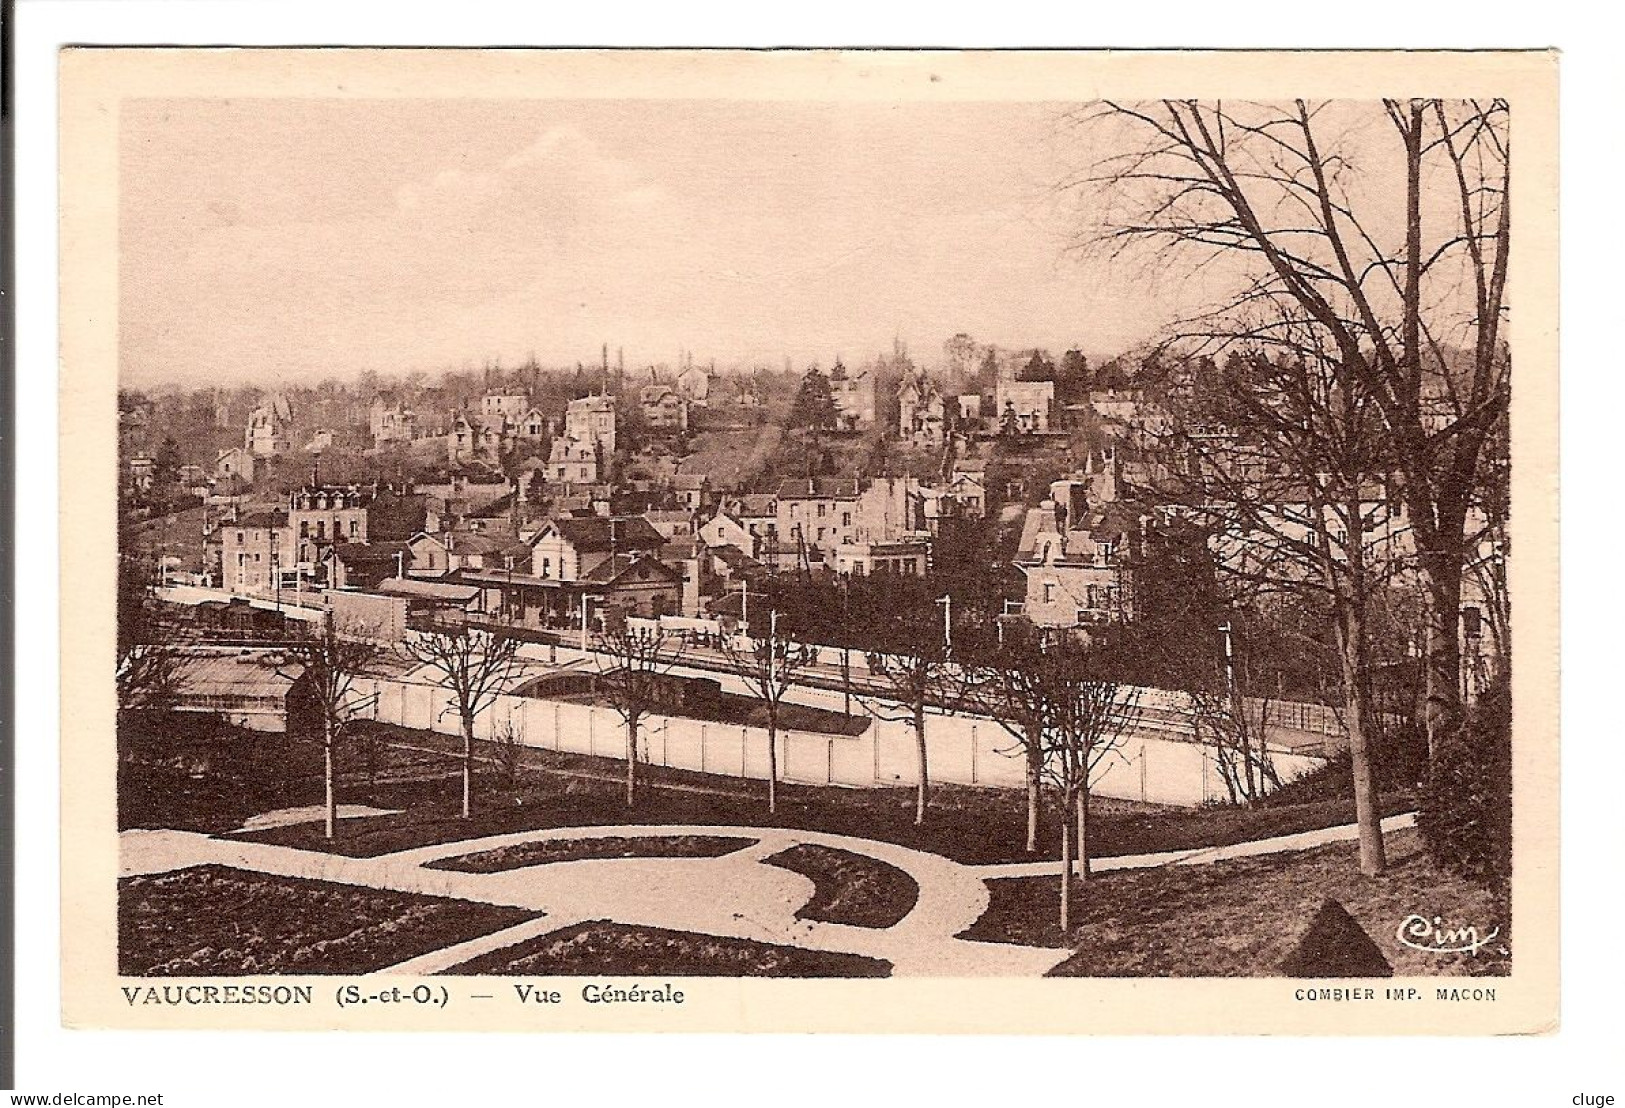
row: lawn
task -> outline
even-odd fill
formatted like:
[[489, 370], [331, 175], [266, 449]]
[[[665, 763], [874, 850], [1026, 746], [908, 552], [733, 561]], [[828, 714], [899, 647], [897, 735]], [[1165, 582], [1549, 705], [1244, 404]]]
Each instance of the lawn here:
[[868, 856], [815, 844], [796, 844], [763, 860], [812, 879], [815, 895], [796, 914], [796, 918], [862, 927], [883, 928], [893, 926], [907, 916], [917, 902], [919, 889], [914, 879], [898, 868]]
[[1510, 961], [1499, 940], [1477, 955], [1424, 953], [1400, 944], [1395, 934], [1408, 915], [1439, 916], [1452, 926], [1507, 927], [1488, 892], [1439, 870], [1427, 856], [1417, 833], [1409, 830], [1387, 836], [1390, 870], [1384, 878], [1364, 878], [1357, 869], [1357, 848], [1350, 844], [1208, 864], [1110, 872], [1093, 875], [1083, 895], [1082, 922], [1068, 942], [1058, 928], [1058, 877], [1025, 877], [988, 881], [992, 901], [986, 914], [961, 937], [974, 940], [1072, 948], [1075, 953], [1052, 972], [1055, 976], [1275, 976], [1325, 899], [1337, 899], [1375, 942], [1398, 975], [1491, 975], [1509, 973]]
[[[822, 831], [892, 842], [975, 864], [1056, 858], [1059, 824], [1052, 805], [1046, 807], [1037, 855], [1025, 853], [1025, 798], [1019, 791], [944, 785], [934, 787], [925, 826], [914, 825], [914, 791], [908, 788], [844, 789], [780, 784], [778, 813], [767, 812], [765, 782], [643, 766], [644, 787], [635, 808], [624, 804], [624, 764], [616, 760], [525, 748], [518, 782], [510, 786], [490, 767], [478, 787], [474, 817], [464, 821], [457, 812], [455, 782], [418, 782], [381, 786], [344, 795], [344, 801], [402, 810], [402, 814], [350, 822], [335, 843], [327, 843], [310, 827], [277, 828], [254, 836], [260, 840], [363, 857], [461, 839], [534, 829], [623, 824], [769, 826]], [[1096, 857], [1199, 848], [1349, 823], [1353, 821], [1352, 801], [1340, 798], [1250, 809], [1232, 806], [1180, 809], [1097, 798], [1091, 805], [1091, 842]], [[452, 753], [460, 744], [455, 737], [372, 724], [392, 742]], [[1385, 799], [1384, 812], [1408, 810], [1408, 796]], [[492, 758], [494, 747], [479, 743], [480, 757]]]
[[[284, 734], [247, 731], [207, 717], [179, 714], [122, 726], [119, 737], [118, 828], [166, 828], [216, 834], [240, 827], [250, 817], [272, 810], [321, 804], [324, 794], [321, 742]], [[371, 803], [374, 789], [392, 779], [442, 776], [456, 770], [450, 760], [403, 746], [353, 741], [340, 745], [337, 763], [342, 804]]]
[[612, 836], [534, 841], [442, 859], [427, 864], [427, 868], [479, 873], [495, 873], [548, 864], [585, 860], [640, 858], [714, 858], [728, 855], [753, 844], [758, 840], [734, 836], [678, 836]]
[[737, 976], [807, 978], [857, 978], [890, 976], [892, 966], [886, 961], [858, 955], [810, 950], [741, 939], [592, 920], [488, 954], [444, 971], [450, 975], [503, 975], [524, 974], [574, 976]]
[[211, 864], [172, 872], [127, 878], [119, 882], [119, 973], [134, 976], [218, 976], [248, 974], [355, 974], [376, 971], [417, 956], [536, 918], [536, 913], [451, 899], [264, 874]]

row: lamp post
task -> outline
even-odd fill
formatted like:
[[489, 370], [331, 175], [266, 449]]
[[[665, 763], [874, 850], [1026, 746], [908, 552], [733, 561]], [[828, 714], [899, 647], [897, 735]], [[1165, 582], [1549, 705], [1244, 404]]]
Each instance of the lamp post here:
[[778, 647], [778, 643], [776, 630], [778, 614], [776, 610], [770, 610], [770, 620], [767, 665], [767, 683], [770, 690], [773, 686], [775, 671], [775, 655]]
[[273, 579], [276, 612], [281, 613], [281, 602], [280, 598], [281, 584], [279, 553], [278, 531], [273, 520], [269, 533], [270, 539], [270, 562]]
[[850, 602], [850, 577], [844, 575], [841, 579], [841, 587], [843, 602], [843, 619], [841, 631], [842, 645], [843, 713], [851, 717], [851, 701], [852, 689], [850, 663], [851, 647], [850, 643], [851, 625]]
[[935, 603], [943, 605], [944, 613], [943, 625], [944, 635], [945, 652], [951, 654], [952, 648], [951, 623], [951, 615], [952, 601], [951, 594], [946, 594], [942, 597], [937, 599]]
[[[513, 586], [513, 557], [511, 553], [505, 556], [505, 565], [507, 577], [507, 586], [503, 592], [503, 601], [502, 606], [505, 619], [511, 623], [515, 622], [510, 609], [511, 597]], [[520, 605], [521, 611], [524, 606]]]

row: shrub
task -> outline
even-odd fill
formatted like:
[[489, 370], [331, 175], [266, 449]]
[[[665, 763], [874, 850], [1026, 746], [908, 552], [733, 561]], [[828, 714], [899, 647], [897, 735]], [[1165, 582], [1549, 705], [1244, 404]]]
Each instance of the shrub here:
[[1503, 680], [1484, 694], [1457, 730], [1445, 738], [1434, 754], [1420, 799], [1418, 827], [1433, 859], [1444, 868], [1494, 891], [1504, 888], [1510, 877], [1512, 796], [1511, 767], [1511, 710], [1509, 690]]

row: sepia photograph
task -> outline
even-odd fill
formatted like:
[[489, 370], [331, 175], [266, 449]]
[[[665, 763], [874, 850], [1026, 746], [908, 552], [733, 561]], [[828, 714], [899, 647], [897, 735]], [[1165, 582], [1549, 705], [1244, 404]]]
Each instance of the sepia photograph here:
[[[1239, 94], [1189, 97], [1167, 57], [1111, 79], [1084, 55], [628, 52], [524, 55], [515, 76], [447, 83], [458, 52], [337, 55], [293, 77], [276, 52], [79, 50], [64, 55], [64, 95], [112, 106], [74, 138], [95, 157], [62, 179], [96, 197], [94, 222], [63, 221], [64, 259], [94, 250], [97, 339], [79, 377], [115, 439], [83, 459], [99, 515], [76, 554], [97, 567], [75, 612], [101, 653], [64, 658], [64, 709], [88, 734], [64, 746], [65, 771], [102, 783], [74, 800], [89, 915], [77, 944], [98, 959], [94, 1022], [213, 1018], [237, 1004], [320, 1025], [356, 1004], [623, 1012], [704, 1002], [707, 978], [823, 985], [821, 1005], [881, 1004], [910, 978], [1075, 998], [1116, 978], [1266, 989], [1277, 1027], [1369, 999], [1415, 1020], [1537, 1026], [1512, 1012], [1553, 974], [1555, 792], [1521, 769], [1556, 757], [1555, 657], [1544, 627], [1555, 622], [1555, 294], [1531, 286], [1556, 245], [1508, 199], [1554, 120], [1549, 59], [1451, 71], [1431, 96], [1411, 95], [1419, 62], [1329, 96], [1318, 63]], [[203, 75], [112, 95], [118, 76], [168, 67]]]

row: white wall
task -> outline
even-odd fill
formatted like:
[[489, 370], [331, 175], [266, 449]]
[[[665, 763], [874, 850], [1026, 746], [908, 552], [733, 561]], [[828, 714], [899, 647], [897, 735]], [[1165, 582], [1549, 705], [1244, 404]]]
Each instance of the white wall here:
[[[912, 722], [876, 718], [862, 735], [846, 736], [782, 730], [777, 739], [780, 776], [786, 782], [857, 787], [911, 786], [917, 783], [917, 752]], [[1226, 796], [1211, 748], [1143, 728], [1126, 737], [1119, 750], [1096, 767], [1096, 795], [1182, 806], [1194, 806]], [[619, 715], [610, 708], [502, 695], [476, 717], [475, 737], [489, 738], [505, 721], [526, 746], [619, 759], [625, 756], [625, 726]], [[655, 715], [645, 717], [640, 732], [640, 755], [653, 765], [759, 780], [767, 778], [766, 729]], [[993, 720], [930, 713], [926, 718], [928, 769], [933, 782], [1018, 789], [1023, 783], [1023, 757], [1014, 738]], [[460, 724], [447, 692], [437, 687], [391, 680], [356, 681], [358, 696], [378, 692], [369, 716], [379, 721], [446, 734], [458, 734]], [[1273, 756], [1283, 782], [1323, 764], [1319, 758], [1278, 753]]]

